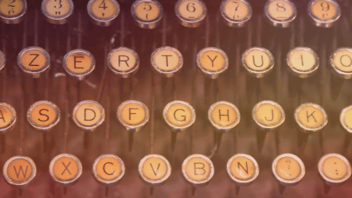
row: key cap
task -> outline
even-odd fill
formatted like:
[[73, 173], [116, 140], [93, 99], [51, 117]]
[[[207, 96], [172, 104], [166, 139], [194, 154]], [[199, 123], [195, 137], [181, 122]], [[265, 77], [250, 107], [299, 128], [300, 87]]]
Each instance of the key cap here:
[[17, 61], [18, 65], [24, 72], [33, 76], [33, 78], [39, 78], [42, 73], [49, 69], [50, 65], [50, 56], [47, 51], [42, 48], [34, 46], [33, 47], [29, 47], [24, 49], [19, 53], [17, 57]]
[[196, 118], [196, 114], [194, 109], [189, 103], [182, 101], [175, 100], [175, 101], [168, 103], [165, 107], [163, 111], [163, 115], [164, 119], [169, 126], [176, 132], [180, 132], [185, 130], [189, 127], [194, 123]]
[[162, 17], [163, 17], [163, 9], [161, 5], [158, 1], [154, 0], [136, 0], [132, 5], [131, 10], [132, 16], [135, 20], [138, 26], [142, 28], [150, 29], [154, 29], [160, 22]]
[[327, 114], [326, 114], [324, 109], [320, 106], [316, 104], [310, 103], [304, 103], [297, 108], [295, 112], [295, 119], [297, 123], [304, 132], [317, 132], [323, 128], [327, 124], [328, 120]]
[[113, 20], [117, 18], [120, 12], [120, 6], [116, 0], [90, 0], [87, 5], [87, 10], [89, 15], [95, 24], [101, 26], [110, 26], [113, 21]]
[[89, 131], [93, 131], [104, 122], [105, 118], [105, 111], [103, 107], [97, 102], [92, 100], [86, 100], [78, 103], [75, 107], [73, 111], [73, 120], [76, 124], [79, 127], [85, 130]]
[[220, 7], [220, 12], [222, 16], [222, 18], [227, 25], [231, 27], [242, 27], [251, 19], [252, 15], [252, 8], [249, 2], [245, 0], [223, 0]]
[[175, 12], [181, 24], [186, 27], [191, 27], [193, 28], [198, 27], [203, 23], [205, 18], [207, 14], [207, 9], [205, 3], [201, 0], [178, 0], [175, 6]]
[[82, 80], [95, 69], [95, 59], [91, 53], [85, 50], [81, 49], [74, 49], [76, 50], [72, 50], [65, 55], [63, 61], [63, 66], [66, 72], [70, 75], [77, 78], [78, 80]]
[[210, 47], [201, 50], [197, 55], [197, 60], [196, 60], [198, 68], [205, 74], [209, 77], [213, 79], [215, 79], [221, 74], [227, 70], [229, 62], [226, 53], [222, 50], [218, 48]]
[[270, 51], [266, 49], [257, 47], [255, 47], [247, 50], [243, 53], [242, 58], [242, 65], [249, 73], [249, 74], [258, 78], [262, 78], [270, 72], [273, 68], [275, 63], [274, 62], [274, 58]]
[[207, 156], [199, 154], [193, 154], [188, 157], [183, 161], [182, 168], [182, 173], [187, 182], [188, 182], [195, 187], [199, 186], [203, 186], [207, 184], [214, 175], [215, 170], [212, 162]]
[[352, 106], [349, 106], [345, 108], [341, 111], [340, 118], [340, 122], [343, 127], [347, 132], [352, 133]]
[[0, 18], [4, 23], [9, 24], [17, 24], [21, 22], [27, 10], [27, 4], [26, 0], [20, 0], [12, 1], [4, 0], [0, 0]]
[[160, 73], [164, 76], [169, 78], [174, 76], [177, 72], [179, 72], [183, 65], [183, 57], [179, 50], [175, 48], [167, 46], [163, 47], [161, 47], [157, 49], [152, 53], [151, 58], [151, 64], [154, 69], [159, 73]]
[[220, 132], [227, 132], [237, 126], [240, 121], [240, 113], [237, 107], [234, 105], [228, 102], [224, 101], [214, 103], [209, 109], [208, 112], [208, 118], [213, 126]]
[[343, 156], [339, 154], [335, 153], [325, 154], [319, 161], [318, 166], [319, 173], [320, 175], [324, 180], [327, 185], [339, 185], [343, 183], [348, 179], [350, 178], [351, 174], [351, 166], [348, 160]]
[[286, 58], [287, 64], [291, 72], [295, 75], [301, 78], [307, 78], [315, 74], [318, 69], [319, 65], [319, 58], [317, 54], [311, 49], [306, 47], [298, 47], [296, 48], [291, 50], [288, 54]]
[[227, 163], [227, 172], [230, 177], [238, 186], [242, 186], [251, 184], [257, 177], [259, 174], [259, 167], [257, 162], [252, 156], [245, 154], [236, 154], [229, 159]]
[[6, 181], [8, 183], [11, 185], [20, 187], [24, 186], [33, 180], [36, 175], [37, 170], [34, 162], [31, 158], [23, 156], [13, 156], [5, 162], [3, 169], [3, 174]]
[[103, 154], [98, 157], [94, 162], [93, 167], [93, 174], [96, 180], [100, 183], [107, 186], [115, 184], [119, 181], [121, 180], [125, 173], [125, 167], [124, 163], [118, 156], [110, 154]]
[[156, 186], [161, 185], [168, 179], [171, 174], [171, 166], [167, 159], [164, 157], [160, 155], [155, 154], [151, 154], [146, 156], [140, 161], [138, 168], [139, 174], [143, 181], [147, 183], [148, 185], [152, 186]]
[[334, 0], [311, 0], [308, 5], [308, 13], [310, 17], [314, 23], [317, 27], [323, 27], [327, 28], [331, 27], [334, 23], [336, 21], [340, 18], [341, 14], [341, 10], [339, 4]]
[[285, 28], [289, 27], [293, 20], [296, 18], [297, 14], [296, 6], [295, 5], [292, 1], [288, 0], [268, 0], [264, 8], [265, 14], [268, 20], [273, 26]]
[[330, 63], [333, 69], [334, 73], [344, 79], [351, 79], [352, 77], [352, 49], [350, 48], [339, 48], [331, 55], [330, 59]]
[[43, 0], [41, 6], [42, 13], [45, 15], [46, 19], [49, 23], [56, 24], [65, 24], [73, 13], [74, 7], [73, 1], [71, 0]]
[[0, 51], [0, 72], [5, 66], [6, 62], [6, 58], [3, 52]]
[[53, 158], [50, 163], [49, 168], [49, 172], [52, 178], [57, 182], [63, 185], [71, 185], [75, 183], [80, 177], [82, 173], [82, 165], [79, 159], [75, 156], [70, 154], [64, 153], [65, 154], [60, 154]]
[[108, 67], [116, 74], [122, 77], [123, 78], [127, 78], [134, 74], [138, 71], [139, 67], [140, 61], [138, 54], [133, 50], [129, 48], [124, 47], [120, 47], [120, 48], [113, 49], [108, 55]]
[[15, 123], [17, 118], [16, 117], [16, 112], [14, 108], [10, 105], [5, 103], [0, 103], [0, 132], [3, 133], [7, 132], [9, 130], [13, 127]]
[[41, 131], [42, 132], [47, 132], [52, 128], [57, 125], [60, 120], [60, 111], [58, 107], [53, 103], [48, 101], [39, 101], [30, 106], [29, 110], [27, 112], [27, 119], [31, 126]]

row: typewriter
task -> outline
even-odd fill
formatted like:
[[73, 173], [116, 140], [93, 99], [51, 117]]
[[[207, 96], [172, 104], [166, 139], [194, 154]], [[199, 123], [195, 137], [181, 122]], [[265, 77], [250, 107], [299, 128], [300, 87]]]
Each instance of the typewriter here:
[[130, 197], [203, 197], [225, 198], [232, 197], [352, 197], [351, 163], [352, 159], [352, 101], [352, 47], [351, 30], [352, 2], [347, 0], [109, 0], [0, 0], [0, 161], [3, 172], [0, 178], [0, 197], [48, 198], [65, 197], [77, 198]]

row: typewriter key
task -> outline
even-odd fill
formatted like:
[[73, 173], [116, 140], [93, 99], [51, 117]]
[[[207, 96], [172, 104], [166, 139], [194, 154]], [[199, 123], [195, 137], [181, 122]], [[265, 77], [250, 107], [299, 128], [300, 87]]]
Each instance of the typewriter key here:
[[163, 16], [163, 9], [161, 5], [158, 1], [154, 0], [137, 0], [132, 4], [131, 11], [132, 15], [136, 22], [139, 27], [149, 29], [153, 29], [158, 25], [161, 20]]
[[268, 1], [265, 6], [265, 14], [267, 18], [273, 26], [281, 27], [283, 28], [287, 28], [296, 17], [297, 15], [297, 11], [294, 3], [289, 0], [268, 0]]
[[47, 21], [53, 24], [65, 24], [70, 16], [72, 15], [74, 9], [74, 5], [72, 1], [73, 0], [59, 0], [61, 1], [54, 0], [43, 0], [41, 6], [42, 13], [46, 16]]
[[5, 67], [6, 59], [5, 54], [4, 56], [3, 52], [0, 51], [0, 71]]
[[352, 106], [347, 106], [349, 107], [344, 108], [341, 113], [340, 116], [340, 122], [343, 127], [347, 132], [352, 133]]
[[32, 105], [31, 106], [27, 112], [27, 119], [31, 126], [43, 132], [46, 132], [55, 126], [56, 126], [60, 119], [60, 111], [58, 107], [54, 104], [52, 102], [46, 101], [40, 101], [38, 102], [37, 102]]
[[1, 133], [5, 133], [7, 131], [15, 124], [16, 120], [16, 112], [14, 108], [8, 104], [4, 103], [0, 103], [0, 131]]
[[322, 129], [327, 124], [328, 120], [327, 114], [326, 114], [324, 109], [320, 106], [316, 104], [310, 103], [306, 103], [301, 105], [296, 109], [295, 114], [295, 119], [297, 123], [304, 132], [316, 132]]
[[259, 167], [257, 162], [252, 156], [245, 154], [236, 154], [229, 159], [227, 163], [227, 172], [231, 179], [239, 186], [247, 185], [251, 183], [256, 179], [259, 174]]
[[88, 131], [92, 131], [102, 124], [104, 122], [105, 118], [105, 111], [104, 109], [98, 102], [90, 100], [86, 100], [78, 103], [75, 107], [73, 111], [73, 120], [76, 124], [78, 126], [83, 129]]
[[316, 26], [328, 28], [332, 26], [334, 22], [338, 20], [340, 18], [341, 14], [341, 10], [339, 4], [334, 0], [312, 0], [309, 2], [308, 9], [308, 13], [311, 18]]
[[242, 56], [242, 64], [249, 73], [250, 74], [258, 78], [262, 78], [271, 71], [274, 66], [274, 58], [270, 51], [266, 49], [257, 47], [256, 47], [246, 50]]
[[82, 165], [80, 161], [76, 156], [69, 154], [59, 154], [51, 160], [49, 167], [49, 172], [52, 178], [57, 182], [63, 185], [70, 185], [77, 181], [81, 175], [82, 173]]
[[107, 59], [108, 67], [116, 74], [124, 78], [127, 78], [137, 72], [139, 65], [140, 62], [138, 54], [133, 50], [129, 48], [123, 47], [119, 47], [121, 48], [114, 49], [110, 52]]
[[3, 22], [9, 24], [15, 24], [20, 23], [24, 16], [27, 10], [27, 4], [26, 0], [20, 0], [12, 1], [4, 0], [0, 0], [0, 17]]
[[228, 26], [233, 27], [242, 27], [248, 21], [249, 21], [252, 16], [252, 8], [248, 1], [244, 0], [223, 0], [220, 7], [220, 12], [222, 16], [223, 19]]
[[151, 58], [151, 63], [154, 69], [166, 77], [172, 77], [182, 68], [183, 64], [183, 58], [181, 53], [176, 48], [165, 46], [167, 47], [161, 47], [157, 49], [152, 53]]
[[228, 102], [224, 101], [221, 101], [214, 104], [209, 108], [208, 113], [208, 118], [213, 126], [218, 130], [221, 132], [227, 132], [237, 126], [240, 121], [240, 115], [239, 111], [236, 106]]
[[175, 101], [171, 102], [166, 105], [163, 111], [163, 116], [167, 124], [176, 132], [180, 132], [185, 130], [189, 127], [194, 123], [196, 118], [196, 114], [194, 109], [189, 103], [181, 101]]
[[213, 79], [215, 79], [222, 73], [227, 70], [229, 62], [228, 64], [228, 58], [225, 52], [218, 48], [210, 47], [201, 50], [197, 55], [197, 60], [196, 60], [198, 68], [208, 76]]
[[140, 161], [138, 168], [139, 174], [142, 179], [147, 183], [152, 186], [155, 186], [163, 184], [169, 177], [171, 174], [171, 166], [167, 159], [164, 157], [160, 155], [155, 154], [151, 154], [146, 156]]
[[339, 48], [339, 49], [335, 51], [335, 53], [331, 55], [330, 60], [331, 65], [333, 69], [334, 73], [341, 77], [345, 79], [351, 79], [352, 77], [352, 48]]
[[95, 59], [91, 53], [85, 50], [80, 49], [76, 49], [69, 52], [64, 56], [63, 62], [63, 66], [67, 73], [72, 76], [77, 78], [80, 80], [82, 80], [95, 69]]
[[20, 68], [25, 72], [32, 75], [35, 79], [36, 78], [40, 77], [41, 73], [42, 73], [48, 69], [49, 69], [50, 65], [50, 56], [47, 51], [42, 48], [38, 47], [29, 47], [24, 49], [18, 54], [17, 58], [17, 62]]
[[101, 155], [94, 161], [93, 168], [93, 174], [96, 180], [100, 183], [104, 185], [110, 185], [115, 184], [124, 176], [125, 172], [125, 167], [123, 162], [118, 156], [110, 154], [103, 154], [105, 155]]
[[286, 58], [287, 64], [288, 65], [291, 72], [295, 75], [301, 78], [306, 78], [312, 76], [317, 70], [319, 66], [319, 58], [318, 56], [312, 49], [304, 47], [297, 47], [289, 52]]
[[322, 157], [319, 161], [318, 166], [319, 173], [326, 183], [328, 185], [337, 185], [341, 184], [351, 177], [351, 166], [348, 160], [343, 156], [339, 154], [335, 153], [330, 153], [332, 154], [327, 154]]
[[112, 22], [113, 20], [117, 18], [120, 12], [120, 6], [116, 0], [91, 0], [88, 2], [87, 9], [88, 13], [91, 18], [92, 18], [94, 23], [101, 26], [109, 26]]
[[186, 27], [199, 27], [204, 20], [206, 16], [207, 12], [207, 9], [205, 3], [201, 0], [178, 0], [175, 6], [175, 11], [176, 15], [179, 19], [182, 25]]
[[31, 158], [23, 156], [14, 156], [7, 160], [3, 168], [3, 174], [6, 181], [8, 183], [11, 185], [18, 186], [23, 186], [29, 183], [36, 175], [37, 170], [34, 162]]

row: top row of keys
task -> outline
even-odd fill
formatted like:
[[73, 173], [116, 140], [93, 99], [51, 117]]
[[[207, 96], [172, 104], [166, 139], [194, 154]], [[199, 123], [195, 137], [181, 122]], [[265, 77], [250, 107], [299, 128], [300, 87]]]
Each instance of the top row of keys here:
[[[132, 4], [131, 11], [132, 15], [139, 27], [150, 29], [155, 28], [161, 20], [163, 16], [163, 6], [156, 0], [137, 0]], [[335, 21], [339, 19], [341, 12], [339, 4], [334, 0], [311, 0], [308, 5], [308, 13], [315, 25], [319, 27], [331, 27]], [[205, 4], [202, 0], [178, 0], [175, 6], [175, 12], [182, 25], [186, 27], [199, 27], [204, 20], [207, 14], [207, 8]], [[289, 26], [292, 21], [296, 18], [297, 12], [295, 4], [290, 0], [268, 0], [264, 9], [266, 17], [272, 25], [285, 28]], [[226, 24], [232, 27], [242, 27], [252, 16], [252, 10], [251, 6], [247, 0], [223, 0], [220, 7], [220, 12]], [[120, 6], [116, 0], [90, 0], [87, 5], [87, 10], [94, 23], [101, 26], [109, 26], [113, 20], [117, 18], [120, 12]], [[74, 5], [72, 0], [43, 0], [41, 7], [43, 13], [49, 22], [55, 24], [64, 24], [73, 12]], [[27, 8], [26, 0], [0, 0], [0, 17], [3, 22], [10, 24], [15, 24], [20, 22], [26, 12]]]

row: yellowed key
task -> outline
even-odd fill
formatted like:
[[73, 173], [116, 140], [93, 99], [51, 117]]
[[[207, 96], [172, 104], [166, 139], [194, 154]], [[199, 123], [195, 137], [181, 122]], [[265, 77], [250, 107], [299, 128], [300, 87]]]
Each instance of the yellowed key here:
[[315, 25], [319, 27], [323, 27], [327, 28], [332, 26], [334, 22], [338, 20], [340, 18], [341, 14], [341, 10], [339, 4], [334, 0], [311, 0], [308, 6], [308, 13], [311, 18], [315, 24]]
[[332, 67], [334, 72], [339, 76], [345, 79], [351, 79], [352, 77], [352, 48], [339, 48], [331, 55], [330, 59], [330, 63]]
[[221, 14], [223, 19], [228, 26], [233, 27], [243, 27], [246, 22], [249, 21], [252, 16], [252, 8], [248, 1], [246, 0], [223, 0], [220, 7], [220, 12]]
[[17, 118], [16, 117], [16, 112], [14, 108], [10, 105], [6, 103], [0, 103], [0, 132], [3, 133], [7, 132], [7, 131], [13, 127], [15, 123]]
[[67, 73], [72, 76], [77, 78], [80, 80], [82, 80], [95, 69], [95, 59], [91, 53], [85, 50], [79, 49], [75, 49], [77, 50], [72, 50], [65, 55], [63, 61], [63, 66]]
[[141, 102], [133, 100], [129, 100], [124, 102], [118, 107], [117, 113], [117, 117], [121, 124], [126, 127], [127, 130], [132, 130], [136, 132], [140, 130], [149, 120], [149, 111], [146, 105]]
[[120, 12], [120, 6], [116, 0], [90, 0], [87, 5], [87, 10], [90, 17], [92, 18], [94, 23], [101, 26], [107, 26], [111, 25], [112, 21], [117, 18]]
[[139, 166], [138, 168], [139, 174], [144, 181], [150, 185], [153, 186], [161, 185], [162, 184], [168, 179], [171, 174], [171, 166], [167, 159], [164, 157], [160, 155], [155, 154], [151, 154], [146, 156], [140, 161]]
[[136, 73], [139, 68], [140, 60], [138, 54], [133, 50], [129, 48], [124, 47], [120, 47], [120, 48], [113, 49], [109, 54], [107, 59], [108, 65], [109, 68], [116, 74], [122, 77], [123, 78], [127, 78]]
[[47, 21], [54, 24], [66, 24], [69, 18], [73, 13], [74, 7], [72, 0], [43, 0], [41, 6], [42, 13], [46, 16]]
[[183, 161], [182, 168], [182, 173], [187, 182], [188, 182], [194, 186], [201, 186], [207, 184], [214, 175], [215, 170], [212, 161], [207, 157], [203, 155], [199, 154], [193, 154], [188, 157]]
[[16, 24], [21, 22], [27, 10], [27, 4], [26, 0], [0, 0], [0, 18], [4, 23], [11, 24]]
[[275, 158], [275, 159], [272, 164], [272, 170], [277, 180], [283, 185], [292, 185], [296, 184], [302, 180], [305, 174], [305, 167], [301, 159], [295, 155], [286, 153], [288, 154], [282, 154]]
[[118, 156], [110, 154], [103, 154], [105, 155], [100, 155], [94, 162], [92, 171], [94, 176], [96, 180], [102, 184], [107, 185], [111, 185], [116, 183], [121, 180], [125, 173], [125, 166], [123, 162]]
[[207, 13], [207, 9], [205, 3], [201, 0], [178, 0], [175, 6], [175, 9], [176, 15], [183, 26], [188, 27], [198, 27], [201, 25], [205, 18]]
[[14, 156], [7, 160], [3, 167], [3, 174], [6, 181], [8, 183], [15, 186], [23, 186], [27, 184], [31, 181], [32, 181], [35, 176], [37, 171], [36, 166], [34, 162], [31, 158], [23, 156]]
[[227, 132], [231, 129], [237, 126], [240, 121], [240, 114], [238, 108], [234, 105], [228, 102], [224, 101], [214, 103], [209, 109], [208, 112], [208, 118], [213, 126], [221, 132]]
[[310, 103], [304, 103], [297, 108], [295, 112], [295, 119], [297, 123], [303, 131], [308, 132], [316, 132], [320, 130], [327, 124], [328, 120], [327, 114], [326, 114], [324, 109], [320, 106], [316, 104]]
[[181, 101], [174, 101], [169, 103], [164, 107], [163, 114], [164, 119], [169, 126], [176, 132], [183, 131], [189, 127], [194, 123], [196, 118], [196, 114], [194, 109], [189, 103]]
[[267, 18], [271, 23], [274, 26], [286, 28], [289, 27], [289, 26], [296, 17], [297, 16], [297, 12], [295, 4], [292, 1], [288, 0], [268, 0], [266, 4], [264, 10], [265, 10], [265, 14]]
[[252, 112], [252, 116], [254, 120], [259, 127], [263, 129], [274, 129], [282, 125], [285, 120], [285, 114], [283, 109], [278, 103], [271, 101], [262, 101], [258, 103], [257, 103], [253, 109]]
[[227, 70], [229, 62], [228, 63], [228, 58], [225, 52], [218, 48], [210, 47], [201, 50], [197, 55], [197, 65], [200, 70], [205, 74], [210, 77], [210, 78], [215, 79], [221, 74]]
[[274, 58], [270, 51], [266, 49], [257, 47], [255, 47], [247, 50], [243, 53], [242, 58], [242, 65], [249, 73], [250, 74], [258, 78], [262, 78], [270, 72], [273, 68], [275, 63], [274, 62]]
[[48, 101], [39, 101], [31, 105], [31, 106], [27, 112], [27, 119], [31, 126], [42, 131], [42, 132], [46, 132], [52, 128], [57, 125], [57, 124], [60, 120], [60, 111], [58, 107], [53, 103]]
[[163, 9], [161, 5], [158, 1], [154, 0], [136, 0], [132, 5], [131, 10], [132, 16], [135, 20], [136, 21], [138, 26], [142, 28], [153, 29], [159, 24], [161, 19], [163, 16]]
[[18, 66], [25, 72], [31, 75], [35, 78], [38, 78], [44, 72], [49, 69], [50, 65], [50, 56], [47, 51], [42, 48], [34, 46], [35, 47], [29, 47], [24, 49], [18, 54], [17, 59]]
[[335, 153], [331, 153], [325, 155], [319, 160], [318, 167], [319, 172], [322, 178], [330, 185], [336, 185], [341, 184], [350, 178], [351, 174], [351, 166], [348, 160], [343, 156], [339, 154]]
[[152, 53], [151, 58], [151, 62], [152, 66], [156, 71], [160, 73], [166, 77], [172, 77], [178, 72], [179, 72], [183, 65], [183, 57], [179, 50], [175, 48], [167, 46], [163, 47], [161, 47], [157, 49]]
[[75, 107], [73, 111], [73, 119], [77, 126], [81, 128], [89, 131], [93, 131], [95, 129], [103, 123], [105, 119], [105, 111], [104, 109], [98, 102], [90, 100], [86, 100], [78, 103]]
[[0, 72], [5, 66], [6, 62], [6, 58], [3, 52], [1, 50], [0, 53]]
[[82, 165], [80, 161], [76, 156], [69, 154], [59, 154], [51, 160], [49, 167], [49, 172], [52, 178], [57, 182], [63, 185], [69, 185], [75, 183], [80, 177], [82, 173]]
[[347, 132], [352, 133], [352, 106], [349, 106], [345, 108], [341, 111], [340, 118], [340, 122], [343, 127], [344, 127]]
[[251, 156], [246, 154], [236, 154], [229, 159], [227, 163], [227, 172], [232, 180], [237, 184], [240, 185], [247, 185], [251, 183], [256, 179], [259, 174], [259, 168], [258, 164], [255, 159]]
[[304, 47], [298, 47], [296, 48], [291, 50], [288, 54], [286, 60], [290, 70], [293, 74], [301, 78], [306, 78], [311, 76], [318, 70], [319, 64], [319, 58], [318, 56], [312, 49]]

